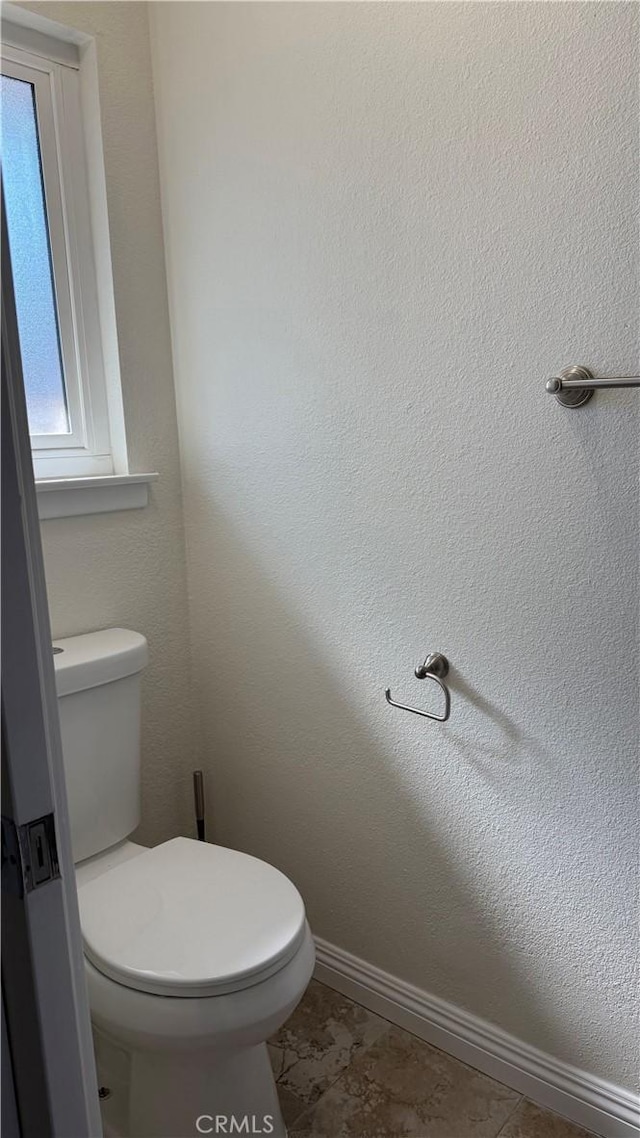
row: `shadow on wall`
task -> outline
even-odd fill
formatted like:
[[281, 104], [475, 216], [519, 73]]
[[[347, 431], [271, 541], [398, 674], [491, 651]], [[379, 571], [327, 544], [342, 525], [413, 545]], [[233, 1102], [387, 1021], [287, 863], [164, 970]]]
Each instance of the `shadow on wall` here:
[[[555, 1055], [566, 1052], [572, 1026], [556, 1022], [545, 1012], [519, 961], [508, 924], [498, 923], [502, 900], [495, 893], [496, 866], [483, 876], [483, 865], [464, 863], [464, 838], [453, 821], [440, 817], [439, 725], [427, 724], [420, 769], [407, 770], [400, 749], [385, 749], [345, 697], [328, 664], [320, 658], [318, 646], [225, 517], [191, 487], [190, 543], [191, 566], [206, 567], [207, 586], [198, 595], [198, 622], [194, 629], [194, 671], [205, 722], [210, 838], [264, 858], [284, 871], [301, 888], [314, 932], [399, 976], [484, 1016]], [[452, 699], [459, 703], [462, 694], [491, 721], [483, 756], [471, 755], [468, 742], [452, 733], [452, 741], [462, 757], [484, 765], [517, 763], [523, 739], [513, 723], [452, 670]], [[498, 874], [506, 884], [509, 868], [507, 850]], [[381, 676], [372, 685], [385, 710]], [[431, 814], [420, 807], [425, 795], [431, 798]]]
[[521, 753], [526, 746], [527, 753], [541, 759], [546, 758], [546, 753], [537, 740], [524, 732], [506, 715], [493, 704], [484, 698], [457, 670], [452, 668], [449, 676], [450, 686], [479, 711], [490, 726], [484, 738], [475, 737], [472, 744], [463, 736], [453, 731], [448, 731], [448, 740], [465, 759], [489, 775], [495, 762], [516, 766]]

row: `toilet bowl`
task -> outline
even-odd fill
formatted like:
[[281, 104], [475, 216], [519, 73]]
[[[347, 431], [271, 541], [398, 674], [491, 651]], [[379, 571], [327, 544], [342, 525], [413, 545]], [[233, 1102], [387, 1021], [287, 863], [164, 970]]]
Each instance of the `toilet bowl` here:
[[[314, 965], [314, 946], [298, 893], [287, 879], [267, 864], [230, 850], [179, 838], [149, 850], [129, 842], [76, 868], [88, 990], [93, 1024], [99, 1039], [97, 1051], [105, 1124], [111, 1138], [124, 1134], [142, 1138], [159, 1135], [184, 1136], [206, 1132], [216, 1119], [232, 1119], [248, 1133], [285, 1134], [265, 1042], [292, 1013], [309, 981]], [[230, 927], [230, 917], [243, 922], [244, 928]], [[120, 1057], [120, 1069], [109, 1058]]]
[[301, 897], [294, 885], [274, 867], [241, 852], [180, 837], [149, 849], [128, 840], [139, 816], [139, 675], [146, 662], [146, 641], [128, 630], [111, 630], [56, 642], [56, 673], [86, 971], [106, 1138], [179, 1138], [206, 1133], [286, 1134], [265, 1043], [298, 1005], [314, 967], [314, 948]]

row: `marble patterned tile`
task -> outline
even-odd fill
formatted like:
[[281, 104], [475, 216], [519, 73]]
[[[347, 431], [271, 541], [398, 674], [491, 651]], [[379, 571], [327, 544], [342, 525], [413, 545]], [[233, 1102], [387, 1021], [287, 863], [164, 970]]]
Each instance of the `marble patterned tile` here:
[[306, 1104], [280, 1084], [276, 1084], [280, 1107], [286, 1127], [290, 1128], [294, 1123], [306, 1109]]
[[520, 1095], [397, 1028], [391, 1028], [356, 1058], [339, 1079], [322, 1097], [316, 1106], [305, 1112], [290, 1130], [290, 1138], [495, 1138], [520, 1101]]
[[499, 1134], [499, 1138], [593, 1138], [592, 1134], [557, 1115], [546, 1111], [524, 1099]]
[[382, 1035], [388, 1028], [388, 1022], [370, 1012], [317, 981], [312, 981], [297, 1009], [269, 1045], [270, 1056], [281, 1099], [285, 1121], [293, 1121], [291, 1112], [295, 1106], [290, 1097], [302, 1103], [301, 1110], [315, 1103], [343, 1072], [358, 1054]]

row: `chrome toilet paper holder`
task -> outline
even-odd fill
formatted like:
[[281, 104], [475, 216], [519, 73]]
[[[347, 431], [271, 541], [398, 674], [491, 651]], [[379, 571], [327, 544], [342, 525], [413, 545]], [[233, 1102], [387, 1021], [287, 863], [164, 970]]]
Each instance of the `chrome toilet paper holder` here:
[[446, 657], [441, 653], [436, 652], [428, 655], [422, 664], [417, 665], [414, 672], [417, 679], [429, 678], [438, 684], [444, 695], [444, 714], [439, 715], [397, 702], [393, 699], [389, 688], [385, 689], [385, 696], [388, 703], [392, 706], [438, 722], [446, 722], [450, 716], [451, 699], [449, 689], [443, 681], [449, 671], [449, 663]]

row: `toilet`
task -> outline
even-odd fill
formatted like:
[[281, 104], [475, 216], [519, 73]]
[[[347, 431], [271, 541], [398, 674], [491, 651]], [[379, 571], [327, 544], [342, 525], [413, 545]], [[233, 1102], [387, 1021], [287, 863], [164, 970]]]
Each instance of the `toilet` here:
[[151, 849], [128, 840], [140, 820], [140, 680], [149, 654], [144, 636], [125, 629], [109, 629], [54, 642], [54, 660], [84, 954], [106, 1138], [188, 1138], [202, 1134], [231, 1133], [286, 1135], [265, 1043], [295, 1009], [312, 975], [314, 948], [302, 899], [293, 884], [276, 868], [241, 852], [179, 836]]

